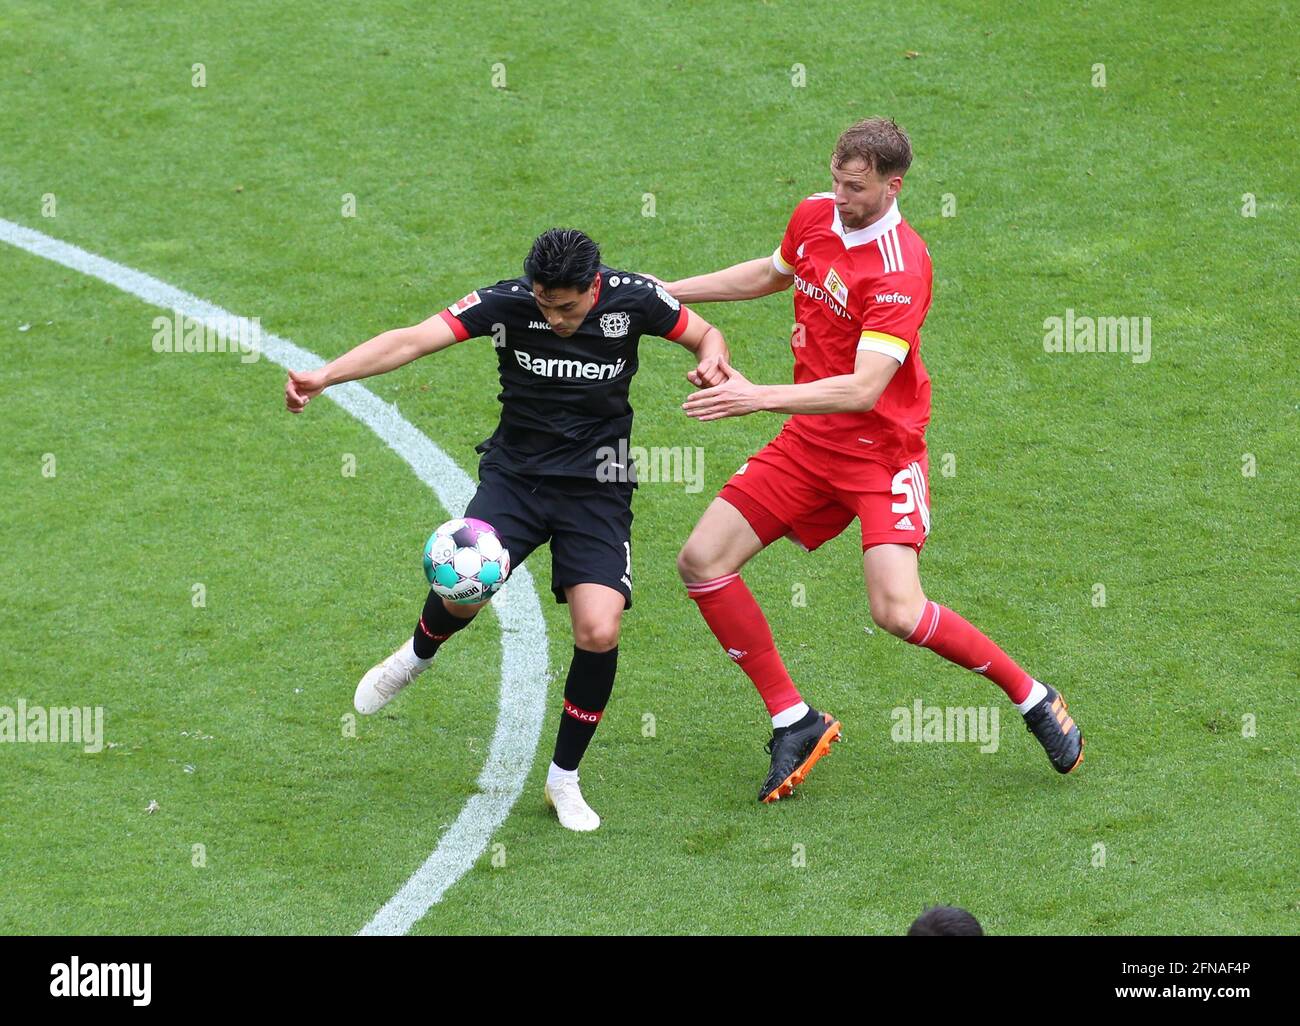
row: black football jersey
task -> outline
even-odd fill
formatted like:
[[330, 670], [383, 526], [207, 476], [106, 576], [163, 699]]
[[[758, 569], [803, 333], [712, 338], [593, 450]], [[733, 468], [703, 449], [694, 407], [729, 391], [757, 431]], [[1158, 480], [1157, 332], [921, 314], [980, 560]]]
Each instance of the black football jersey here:
[[440, 314], [459, 339], [491, 337], [499, 359], [501, 418], [495, 433], [477, 447], [485, 465], [499, 465], [517, 473], [595, 478], [601, 462], [599, 451], [608, 445], [618, 452], [621, 439], [630, 447], [633, 412], [629, 403], [629, 385], [638, 367], [638, 343], [643, 333], [675, 339], [685, 332], [687, 309], [654, 282], [642, 276], [602, 266], [598, 270], [596, 300], [580, 327], [569, 338], [555, 335], [535, 302], [528, 279], [520, 277], [475, 290]]

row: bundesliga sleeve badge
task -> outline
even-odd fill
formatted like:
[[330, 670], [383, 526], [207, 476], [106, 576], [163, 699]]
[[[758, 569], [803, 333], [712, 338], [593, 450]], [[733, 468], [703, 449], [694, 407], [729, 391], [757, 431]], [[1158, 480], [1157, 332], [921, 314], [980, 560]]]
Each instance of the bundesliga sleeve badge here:
[[477, 291], [473, 291], [458, 301], [450, 308], [450, 312], [455, 316], [459, 316], [471, 308], [480, 304], [481, 299]]

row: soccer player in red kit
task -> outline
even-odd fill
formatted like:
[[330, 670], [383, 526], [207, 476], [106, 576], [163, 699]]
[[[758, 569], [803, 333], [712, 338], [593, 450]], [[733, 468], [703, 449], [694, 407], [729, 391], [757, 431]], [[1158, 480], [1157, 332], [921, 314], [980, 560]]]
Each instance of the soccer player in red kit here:
[[[740, 467], [702, 516], [679, 555], [679, 569], [690, 595], [726, 652], [754, 682], [772, 717], [771, 768], [758, 796], [766, 803], [789, 795], [841, 734], [840, 722], [808, 705], [786, 671], [763, 613], [739, 574], [746, 561], [783, 535], [811, 551], [842, 532], [855, 518], [860, 521], [866, 584], [872, 618], [883, 629], [994, 681], [1015, 705], [1059, 772], [1069, 773], [1082, 761], [1083, 737], [1058, 692], [1030, 676], [994, 642], [952, 610], [926, 598], [918, 573], [919, 554], [931, 529], [925, 430], [930, 416], [930, 380], [920, 355], [920, 330], [931, 302], [932, 267], [925, 243], [899, 213], [896, 200], [912, 158], [909, 139], [891, 119], [871, 118], [851, 126], [838, 140], [831, 162], [833, 191], [813, 195], [797, 205], [778, 249], [770, 256], [664, 285], [682, 303], [753, 299], [795, 286], [794, 384], [767, 386], [751, 383], [719, 356], [717, 368], [727, 380], [691, 394], [683, 409], [701, 422], [762, 411], [791, 414], [778, 435]], [[691, 377], [699, 386], [716, 379], [703, 363]]]

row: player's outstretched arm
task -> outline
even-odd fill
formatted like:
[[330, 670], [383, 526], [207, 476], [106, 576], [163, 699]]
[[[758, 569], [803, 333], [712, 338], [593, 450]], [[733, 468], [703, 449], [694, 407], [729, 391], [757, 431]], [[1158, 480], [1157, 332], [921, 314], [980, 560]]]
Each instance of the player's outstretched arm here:
[[726, 379], [719, 365], [730, 361], [730, 354], [722, 332], [692, 310], [687, 309], [688, 320], [684, 331], [673, 340], [694, 354], [696, 358], [696, 367], [686, 373], [687, 380], [698, 388], [704, 388], [722, 383]]
[[682, 406], [690, 417], [705, 421], [758, 412], [773, 412], [791, 414], [824, 414], [844, 412], [863, 412], [871, 410], [900, 365], [894, 357], [868, 350], [857, 352], [854, 373], [834, 376], [799, 384], [759, 386], [747, 380], [724, 361], [719, 367], [727, 377], [723, 383], [692, 394]]
[[763, 297], [789, 288], [793, 281], [793, 275], [782, 274], [769, 256], [748, 261], [711, 273], [663, 283], [665, 289], [682, 303], [745, 300]]
[[316, 371], [304, 372], [290, 370], [285, 387], [286, 408], [293, 413], [300, 413], [309, 401], [329, 386], [388, 372], [423, 356], [451, 346], [458, 341], [450, 326], [440, 315], [435, 315], [416, 325], [386, 331], [359, 345]]

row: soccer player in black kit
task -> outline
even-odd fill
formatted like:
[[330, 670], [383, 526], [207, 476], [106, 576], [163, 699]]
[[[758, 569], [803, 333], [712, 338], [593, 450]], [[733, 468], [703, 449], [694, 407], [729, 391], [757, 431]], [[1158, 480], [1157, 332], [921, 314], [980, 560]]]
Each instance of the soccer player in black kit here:
[[[631, 498], [635, 483], [634, 468], [610, 464], [608, 452], [628, 452], [633, 413], [628, 400], [629, 384], [638, 367], [638, 341], [643, 334], [658, 335], [686, 347], [698, 362], [686, 378], [699, 388], [722, 383], [718, 363], [730, 358], [722, 333], [676, 301], [651, 278], [603, 266], [597, 245], [579, 230], [553, 228], [535, 239], [524, 265], [525, 275], [481, 288], [419, 324], [382, 333], [314, 372], [290, 371], [285, 389], [287, 409], [296, 414], [328, 386], [383, 373], [472, 337], [491, 337], [499, 361], [502, 411], [497, 431], [480, 445], [479, 486], [464, 514], [493, 525], [517, 567], [543, 542], [550, 541], [553, 595], [569, 605], [575, 645], [545, 797], [565, 828], [595, 830], [601, 820], [582, 798], [576, 771], [613, 690], [622, 612], [631, 606]], [[427, 669], [440, 645], [470, 622], [482, 606], [450, 603], [431, 590], [411, 639], [362, 678], [353, 701], [360, 713], [374, 713]]]

